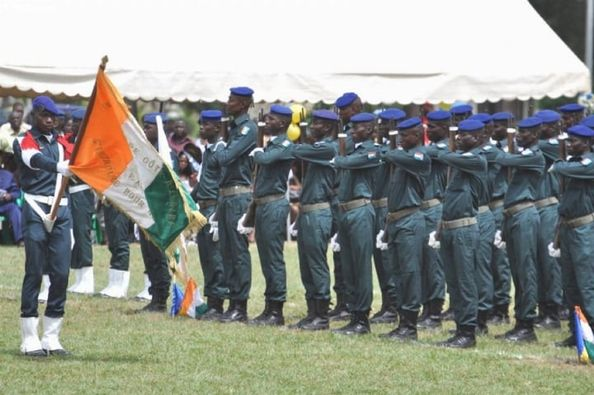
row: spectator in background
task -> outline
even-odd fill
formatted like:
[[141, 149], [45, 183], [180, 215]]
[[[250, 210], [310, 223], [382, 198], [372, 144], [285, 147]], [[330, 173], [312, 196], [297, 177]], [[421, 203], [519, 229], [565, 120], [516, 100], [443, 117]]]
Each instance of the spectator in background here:
[[[16, 204], [16, 200], [20, 197], [21, 192], [17, 185], [11, 172], [4, 169], [0, 169], [0, 215], [6, 216], [12, 227], [13, 240], [16, 245], [23, 246], [21, 208]], [[0, 159], [4, 164], [4, 155], [0, 155]]]
[[174, 152], [176, 156], [179, 156], [181, 152], [185, 153], [190, 164], [194, 171], [199, 172], [202, 159], [202, 152], [200, 148], [196, 146], [188, 136], [188, 133], [185, 121], [181, 120], [176, 120], [173, 125], [173, 131], [167, 135], [168, 142], [170, 147]]
[[178, 163], [179, 169], [178, 174], [179, 178], [184, 186], [188, 192], [191, 192], [197, 183], [197, 179], [198, 173], [194, 170], [190, 164], [188, 156], [184, 152], [180, 152], [178, 156]]
[[16, 111], [12, 111], [9, 116], [8, 122], [0, 126], [0, 150], [12, 154], [13, 152], [12, 144], [14, 140], [20, 133], [24, 133], [29, 130], [31, 126], [23, 122], [23, 113]]

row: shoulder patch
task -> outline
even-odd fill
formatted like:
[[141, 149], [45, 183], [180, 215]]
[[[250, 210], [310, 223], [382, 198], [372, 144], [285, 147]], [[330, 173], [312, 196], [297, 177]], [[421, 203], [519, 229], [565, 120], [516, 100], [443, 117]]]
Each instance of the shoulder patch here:
[[488, 151], [492, 150], [493, 148], [493, 146], [489, 145], [485, 145], [483, 148], [483, 150]]
[[377, 151], [369, 151], [367, 154], [368, 159], [375, 159], [378, 155], [377, 156]]
[[587, 166], [591, 164], [592, 162], [593, 161], [588, 158], [583, 158], [580, 163], [585, 166]]
[[415, 152], [413, 156], [414, 156], [414, 159], [422, 161], [424, 158], [424, 154], [422, 152], [418, 151], [416, 152]]
[[287, 147], [292, 143], [288, 140], [284, 140], [282, 143], [282, 145], [285, 147]]
[[534, 155], [534, 152], [528, 148], [527, 148], [523, 150], [521, 154], [524, 156], [529, 156]]
[[462, 156], [467, 157], [472, 157], [475, 155], [471, 152], [466, 152], [462, 154]]
[[240, 132], [241, 135], [246, 135], [249, 131], [250, 130], [248, 126], [243, 126]]
[[437, 146], [438, 148], [443, 149], [447, 148], [447, 145], [444, 143], [438, 143]]
[[559, 143], [557, 138], [550, 138], [549, 140], [548, 138], [548, 143], [552, 145], [558, 145]]

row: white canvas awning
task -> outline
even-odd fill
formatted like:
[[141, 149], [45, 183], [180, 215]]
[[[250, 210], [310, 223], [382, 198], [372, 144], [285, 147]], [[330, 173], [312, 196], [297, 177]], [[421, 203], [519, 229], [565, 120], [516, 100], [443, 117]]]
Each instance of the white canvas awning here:
[[587, 68], [548, 26], [526, 0], [296, 0], [290, 1], [268, 0], [126, 0], [8, 0], [0, 2], [3, 37], [0, 55], [0, 96], [32, 95], [44, 92], [58, 96], [89, 97], [101, 56], [109, 55], [107, 72], [121, 92], [129, 99], [189, 101], [226, 100], [231, 86], [246, 85], [254, 88], [256, 101], [333, 101], [345, 91], [354, 91], [369, 103], [412, 103], [470, 100], [475, 102], [567, 96], [590, 90], [590, 76]]

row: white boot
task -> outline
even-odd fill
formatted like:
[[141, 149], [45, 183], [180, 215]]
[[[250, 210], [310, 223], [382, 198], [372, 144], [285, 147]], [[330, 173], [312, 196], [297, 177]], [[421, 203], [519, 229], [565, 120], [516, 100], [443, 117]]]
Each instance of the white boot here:
[[108, 285], [105, 289], [100, 292], [101, 295], [114, 298], [121, 298], [126, 297], [129, 280], [129, 271], [124, 271], [112, 269], [109, 269], [109, 281]]
[[42, 277], [42, 288], [40, 292], [38, 298], [39, 303], [43, 303], [47, 302], [49, 291], [50, 286], [51, 284], [50, 280], [49, 275], [44, 274]]
[[88, 267], [83, 267], [80, 269], [80, 280], [78, 286], [75, 290], [71, 290], [71, 292], [83, 294], [94, 294], [94, 279], [93, 266]]
[[43, 336], [41, 340], [41, 345], [43, 349], [49, 354], [53, 354], [62, 355], [68, 354], [68, 352], [64, 349], [60, 343], [59, 338], [60, 331], [63, 323], [63, 318], [53, 318], [45, 316], [43, 318], [43, 325], [44, 327]]
[[22, 342], [20, 348], [21, 353], [30, 356], [45, 356], [46, 354], [43, 350], [42, 345], [38, 336], [38, 317], [27, 317], [25, 318], [21, 318], [21, 328]]
[[144, 274], [144, 287], [142, 291], [136, 296], [137, 299], [148, 300], [149, 302], [152, 298], [149, 292], [149, 287], [150, 289], [151, 283], [148, 274]]
[[70, 269], [71, 272], [74, 272], [75, 276], [75, 281], [73, 285], [66, 290], [69, 292], [77, 292], [79, 285], [80, 287], [82, 269]]

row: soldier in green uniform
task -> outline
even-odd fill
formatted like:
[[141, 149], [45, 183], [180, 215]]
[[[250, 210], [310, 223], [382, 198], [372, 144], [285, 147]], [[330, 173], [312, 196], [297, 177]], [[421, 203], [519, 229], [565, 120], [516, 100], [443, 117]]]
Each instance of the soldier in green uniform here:
[[[559, 236], [560, 257], [564, 292], [570, 306], [580, 306], [590, 326], [594, 326], [594, 262], [592, 258], [594, 254], [594, 191], [594, 155], [591, 151], [594, 134], [593, 130], [584, 125], [576, 125], [566, 129], [569, 137], [567, 141], [567, 150], [571, 158], [567, 161], [557, 161], [549, 170], [565, 178], [565, 190], [561, 197], [559, 208], [560, 225]], [[576, 341], [572, 330], [572, 335], [556, 345], [563, 346], [575, 346]], [[570, 328], [573, 328], [573, 320], [570, 320]], [[555, 250], [555, 246], [551, 245], [550, 249]]]
[[345, 156], [339, 155], [334, 160], [334, 165], [340, 172], [340, 179], [338, 195], [340, 213], [338, 227], [338, 238], [341, 249], [342, 269], [347, 290], [349, 290], [347, 305], [352, 318], [346, 326], [333, 331], [338, 334], [351, 335], [366, 334], [370, 332], [368, 317], [372, 301], [372, 295], [371, 258], [373, 253], [374, 241], [373, 229], [375, 213], [371, 204], [373, 173], [380, 164], [380, 152], [371, 139], [374, 127], [374, 115], [369, 113], [359, 113], [351, 118], [354, 149], [351, 153]]
[[[94, 213], [94, 203], [95, 197], [90, 187], [74, 177], [70, 179], [69, 191], [70, 197], [69, 204], [73, 221], [73, 229], [74, 244], [71, 256], [71, 268], [75, 275], [75, 284], [68, 288], [69, 292], [85, 294], [94, 294], [93, 256], [91, 235], [92, 221], [92, 216]], [[80, 124], [85, 114], [85, 109], [77, 109], [71, 113], [73, 124], [73, 132], [69, 137], [70, 143], [74, 143], [79, 131]]]
[[217, 149], [213, 156], [214, 163], [223, 169], [219, 193], [219, 203], [217, 209], [217, 215], [219, 226], [220, 247], [223, 255], [223, 263], [225, 279], [225, 283], [229, 288], [230, 305], [221, 318], [220, 322], [247, 322], [247, 302], [251, 286], [251, 260], [247, 235], [240, 234], [237, 230], [238, 219], [245, 213], [251, 199], [252, 167], [250, 153], [256, 145], [256, 135], [257, 125], [249, 118], [248, 110], [253, 103], [253, 90], [247, 87], [235, 87], [230, 89], [230, 95], [226, 106], [228, 114], [234, 118], [231, 122], [228, 141], [216, 143], [224, 145], [223, 149]]
[[[392, 268], [389, 252], [380, 250], [376, 245], [373, 255], [375, 268], [382, 296], [382, 302], [380, 310], [370, 318], [370, 323], [396, 323], [398, 310], [397, 311], [398, 297], [395, 278]], [[372, 202], [375, 212], [375, 224], [374, 233], [376, 234], [385, 229], [386, 223], [386, 216], [388, 212], [388, 191], [391, 167], [390, 165], [384, 162], [376, 170], [374, 176]], [[376, 145], [381, 148], [382, 155], [386, 153], [389, 149], [389, 143], [388, 134], [390, 130], [396, 130], [396, 123], [404, 119], [406, 115], [402, 110], [394, 108], [385, 110], [378, 114], [379, 129], [376, 141]]]
[[438, 160], [440, 156], [448, 152], [448, 134], [451, 115], [449, 111], [437, 110], [428, 113], [427, 117], [429, 122], [427, 131], [430, 142], [426, 147], [427, 154], [431, 160], [431, 171], [426, 180], [425, 194], [421, 206], [422, 211], [425, 217], [425, 239], [423, 245], [423, 259], [421, 272], [422, 278], [422, 292], [423, 314], [419, 318], [418, 327], [428, 329], [441, 328], [441, 316], [445, 294], [445, 277], [443, 265], [440, 254], [433, 248], [428, 245], [429, 234], [437, 230], [439, 222], [442, 216], [442, 201], [447, 184], [448, 166]]
[[284, 247], [286, 225], [289, 212], [289, 203], [286, 196], [288, 184], [288, 177], [293, 159], [291, 142], [286, 135], [286, 131], [291, 122], [292, 110], [286, 106], [278, 105], [272, 105], [270, 111], [265, 117], [265, 132], [270, 138], [265, 148], [255, 148], [250, 154], [258, 167], [258, 171], [254, 187], [255, 221], [256, 235], [255, 235], [261, 266], [265, 281], [265, 306], [264, 311], [249, 323], [259, 325], [266, 325], [279, 326], [284, 325], [283, 306], [286, 299], [286, 271], [283, 251]]
[[492, 119], [490, 115], [486, 113], [477, 113], [467, 119], [480, 120], [485, 126], [481, 138], [480, 152], [487, 160], [487, 177], [482, 180], [482, 186], [479, 198], [479, 206], [477, 218], [479, 229], [479, 248], [477, 252], [476, 277], [478, 294], [479, 297], [477, 319], [477, 334], [484, 335], [488, 333], [487, 321], [492, 310], [493, 306], [493, 296], [494, 290], [491, 266], [494, 235], [496, 231], [495, 219], [489, 207], [496, 177], [502, 167], [496, 162], [499, 152], [490, 142], [492, 130]]
[[537, 286], [536, 268], [537, 250], [537, 231], [540, 224], [540, 219], [534, 203], [536, 199], [536, 189], [544, 170], [545, 162], [544, 157], [538, 146], [539, 133], [542, 122], [538, 117], [530, 117], [518, 122], [519, 131], [516, 138], [518, 146], [524, 149], [519, 153], [505, 153], [499, 156], [497, 161], [500, 165], [510, 167], [514, 170], [504, 201], [504, 224], [503, 231], [495, 236], [495, 243], [502, 247], [506, 247], [511, 269], [515, 290], [515, 304], [514, 308], [516, 321], [514, 328], [499, 337], [512, 342], [531, 342], [536, 341], [536, 335], [534, 331], [534, 320], [536, 316]]
[[307, 305], [307, 315], [291, 327], [306, 330], [323, 330], [329, 328], [328, 310], [330, 299], [330, 276], [327, 258], [327, 251], [328, 243], [332, 234], [332, 213], [330, 203], [334, 196], [335, 169], [327, 163], [337, 155], [336, 145], [331, 142], [338, 126], [339, 117], [333, 112], [328, 110], [317, 110], [312, 113], [311, 136], [312, 144], [297, 144], [293, 145], [292, 151], [295, 158], [305, 161], [307, 167], [300, 198], [300, 212], [296, 222], [298, 236], [297, 240], [301, 278], [305, 291], [305, 297]]
[[[207, 298], [208, 310], [200, 318], [204, 320], [217, 320], [222, 316], [224, 299], [228, 297], [228, 289], [224, 282], [223, 262], [218, 239], [218, 224], [213, 220], [199, 231], [196, 238], [202, 271], [204, 278], [204, 294]], [[199, 182], [196, 186], [192, 194], [199, 206], [201, 214], [206, 218], [212, 218], [217, 209], [218, 191], [221, 172], [214, 162], [213, 157], [217, 148], [216, 143], [220, 134], [222, 113], [217, 110], [205, 110], [200, 113], [201, 137], [207, 141], [202, 160], [202, 164]]]
[[[493, 245], [492, 250], [491, 270], [494, 290], [493, 295], [493, 307], [488, 320], [488, 324], [495, 325], [509, 323], [509, 310], [511, 283], [511, 272], [506, 251]], [[505, 167], [500, 167], [499, 171], [495, 176], [489, 207], [494, 217], [496, 231], [502, 229], [503, 225], [503, 210], [504, 196], [507, 190], [508, 184], [508, 169]], [[499, 112], [492, 115], [493, 127], [492, 139], [491, 144], [497, 150], [498, 154], [507, 151], [507, 129], [514, 126], [514, 118], [512, 114], [508, 112]]]
[[[537, 237], [538, 241], [537, 254], [538, 302], [539, 315], [535, 322], [536, 327], [547, 329], [555, 329], [560, 328], [559, 311], [562, 305], [562, 291], [561, 270], [558, 260], [548, 254], [548, 245], [553, 241], [558, 217], [559, 181], [555, 173], [545, 171], [538, 184], [535, 205], [539, 213], [540, 221]], [[550, 110], [544, 110], [534, 114], [543, 121], [541, 128], [539, 146], [545, 158], [545, 170], [548, 170], [559, 157], [559, 143], [558, 139], [560, 116], [557, 112]]]
[[569, 103], [559, 107], [562, 118], [562, 126], [565, 131], [570, 127], [576, 125], [580, 123], [584, 117], [585, 106], [577, 103]]
[[441, 243], [441, 251], [450, 297], [450, 305], [454, 311], [456, 326], [456, 332], [454, 336], [439, 344], [446, 347], [457, 348], [468, 348], [476, 346], [475, 333], [477, 321], [478, 297], [475, 272], [476, 256], [479, 243], [479, 233], [477, 218], [482, 179], [486, 178], [487, 166], [486, 158], [480, 152], [479, 147], [484, 126], [482, 122], [474, 120], [463, 120], [458, 125], [458, 144], [461, 151], [444, 153], [439, 159], [451, 167], [450, 179], [444, 196], [442, 222], [438, 234], [430, 234], [430, 243], [436, 248]]
[[[418, 314], [421, 304], [421, 269], [423, 256], [422, 252], [425, 235], [425, 216], [420, 209], [425, 192], [425, 181], [430, 173], [431, 160], [422, 145], [423, 139], [423, 127], [420, 118], [415, 117], [403, 121], [398, 124], [400, 147], [387, 152], [383, 157], [388, 163], [395, 166], [389, 185], [387, 224], [387, 237], [391, 262], [394, 272], [394, 277], [398, 280], [399, 320], [398, 327], [383, 336], [387, 338], [397, 340], [417, 340], [417, 322]], [[377, 238], [380, 243], [384, 233], [380, 231]]]
[[[350, 122], [351, 117], [362, 111], [362, 104], [361, 100], [357, 94], [352, 92], [347, 92], [338, 98], [335, 103], [343, 127], [340, 131], [346, 133], [346, 152], [349, 153], [354, 149], [351, 133], [352, 126]], [[348, 320], [351, 318], [346, 304], [347, 296], [350, 291], [346, 289], [346, 285], [341, 268], [341, 253], [333, 248], [333, 260], [334, 266], [333, 270], [334, 278], [334, 289], [337, 298], [335, 308], [329, 312], [330, 320]], [[340, 213], [338, 206], [338, 202], [337, 192], [339, 187], [340, 175], [340, 170], [336, 175], [336, 180], [334, 188], [335, 192], [335, 196], [332, 201], [333, 223], [333, 235], [338, 231], [338, 224]]]

